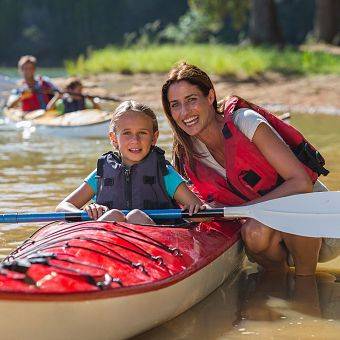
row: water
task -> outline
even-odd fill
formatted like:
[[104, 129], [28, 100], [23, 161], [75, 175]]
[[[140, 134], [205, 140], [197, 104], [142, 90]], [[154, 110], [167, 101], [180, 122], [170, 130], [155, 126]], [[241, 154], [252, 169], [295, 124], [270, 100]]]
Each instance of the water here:
[[[337, 259], [319, 267], [319, 274], [315, 277], [295, 280], [293, 274], [281, 275], [270, 275], [258, 273], [254, 265], [247, 264], [237, 276], [230, 280], [203, 301], [180, 316], [136, 338], [139, 339], [192, 339], [196, 338], [211, 339], [266, 338], [331, 339], [337, 339], [340, 329], [340, 260]], [[26, 211], [53, 211], [58, 202], [81, 183], [83, 179], [95, 168], [97, 156], [111, 147], [107, 140], [65, 139], [33, 134], [24, 137], [22, 132], [0, 123], [0, 176], [1, 212]], [[300, 115], [293, 116], [292, 123], [302, 131], [327, 159], [327, 167], [331, 170], [331, 174], [323, 180], [332, 191], [340, 188], [340, 117]], [[38, 227], [34, 224], [1, 225], [0, 244], [0, 257], [2, 258], [27, 237]], [[159, 145], [167, 150], [168, 157], [171, 150], [171, 133], [168, 125], [164, 118], [159, 116], [161, 134]]]

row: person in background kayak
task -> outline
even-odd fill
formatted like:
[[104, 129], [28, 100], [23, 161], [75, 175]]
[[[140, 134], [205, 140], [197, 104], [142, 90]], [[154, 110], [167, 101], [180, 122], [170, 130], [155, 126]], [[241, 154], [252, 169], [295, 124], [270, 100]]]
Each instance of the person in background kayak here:
[[[162, 88], [162, 100], [165, 113], [174, 131], [173, 156], [176, 170], [184, 176], [188, 177], [193, 184], [192, 188], [204, 201], [213, 206], [239, 205], [260, 202], [294, 194], [312, 192], [315, 179], [319, 175], [300, 162], [276, 130], [278, 127], [290, 139], [304, 141], [302, 135], [294, 129], [269, 113], [265, 110], [238, 97], [233, 97], [223, 103], [223, 112], [218, 109], [215, 90], [210, 78], [204, 71], [193, 65], [184, 62], [173, 68]], [[295, 275], [311, 275], [315, 273], [322, 240], [318, 238], [310, 238], [279, 232], [253, 219], [247, 219], [242, 226], [241, 232], [248, 257], [268, 270], [288, 270], [288, 255], [291, 254], [295, 264]], [[309, 143], [301, 143], [308, 150], [306, 155], [302, 149], [302, 155], [321, 172], [328, 174], [315, 157], [308, 157], [308, 153], [317, 154]], [[265, 116], [275, 124], [275, 130], [269, 123]]]
[[18, 68], [23, 77], [21, 86], [17, 89], [13, 90], [11, 95], [7, 103], [7, 107], [11, 108], [21, 104], [21, 111], [28, 112], [40, 109], [46, 109], [46, 106], [53, 96], [55, 91], [57, 91], [57, 87], [45, 77], [40, 76], [36, 77], [35, 75], [37, 60], [34, 56], [26, 55], [20, 58], [18, 62]]
[[92, 97], [88, 97], [84, 96], [82, 92], [83, 88], [82, 82], [78, 79], [72, 77], [67, 83], [65, 87], [64, 93], [57, 92], [47, 105], [46, 110], [57, 110], [59, 114], [63, 114], [76, 111], [88, 109], [96, 109], [100, 110], [100, 106]]
[[[148, 106], [129, 100], [120, 104], [114, 112], [110, 125], [109, 137], [112, 145], [118, 152], [109, 152], [102, 155], [98, 160], [96, 169], [86, 178], [83, 183], [57, 206], [56, 211], [78, 212], [90, 200], [95, 199], [96, 203], [90, 204], [84, 208], [92, 219], [106, 220], [139, 224], [154, 224], [154, 221], [139, 209], [155, 209], [176, 208], [178, 203], [191, 214], [205, 208], [198, 197], [190, 191], [184, 180], [165, 159], [163, 150], [156, 146], [159, 133], [156, 115]], [[126, 216], [120, 211], [124, 209], [131, 210]]]

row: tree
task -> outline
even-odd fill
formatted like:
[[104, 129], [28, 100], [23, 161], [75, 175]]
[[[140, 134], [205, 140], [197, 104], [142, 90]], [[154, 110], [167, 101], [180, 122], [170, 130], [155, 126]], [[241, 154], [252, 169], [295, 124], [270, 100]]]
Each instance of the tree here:
[[249, 0], [188, 0], [189, 5], [192, 10], [197, 11], [201, 13], [209, 18], [211, 22], [215, 22], [215, 24], [220, 24], [225, 18], [230, 17], [232, 20], [234, 28], [238, 30], [244, 25], [247, 19], [248, 12], [249, 6]]
[[314, 26], [314, 34], [317, 41], [322, 42], [331, 43], [335, 44], [340, 45], [340, 0], [316, 0], [316, 8]]
[[250, 8], [249, 35], [250, 40], [254, 45], [263, 44], [274, 44], [283, 45], [284, 41], [280, 26], [279, 26], [277, 18], [277, 12], [276, 5], [274, 0], [252, 0]]

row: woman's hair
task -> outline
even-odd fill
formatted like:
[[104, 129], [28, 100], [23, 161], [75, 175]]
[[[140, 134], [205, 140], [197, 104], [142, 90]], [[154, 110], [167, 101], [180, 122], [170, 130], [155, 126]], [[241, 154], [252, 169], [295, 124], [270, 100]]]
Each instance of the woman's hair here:
[[[215, 91], [211, 80], [205, 72], [196, 66], [188, 64], [185, 62], [181, 62], [170, 70], [168, 77], [162, 88], [162, 102], [164, 111], [170, 123], [174, 133], [173, 152], [172, 156], [176, 170], [186, 176], [183, 165], [183, 160], [185, 156], [189, 163], [190, 168], [195, 172], [194, 157], [200, 157], [200, 154], [195, 153], [192, 141], [190, 136], [180, 128], [172, 117], [170, 105], [168, 97], [168, 92], [171, 85], [180, 81], [186, 81], [191, 84], [197, 86], [205, 96], [208, 96], [210, 90]], [[213, 104], [214, 109], [218, 114], [216, 95]]]
[[79, 87], [83, 86], [83, 85], [80, 79], [76, 78], [72, 78], [68, 79], [68, 80], [65, 85], [65, 89], [67, 90], [71, 90], [71, 91], [75, 89], [76, 87], [81, 86]]
[[153, 132], [157, 132], [158, 130], [158, 124], [156, 115], [152, 109], [148, 106], [137, 102], [133, 100], [128, 100], [123, 102], [115, 109], [110, 124], [110, 131], [115, 131], [117, 121], [125, 114], [130, 111], [145, 113], [144, 114], [151, 118], [153, 125]]

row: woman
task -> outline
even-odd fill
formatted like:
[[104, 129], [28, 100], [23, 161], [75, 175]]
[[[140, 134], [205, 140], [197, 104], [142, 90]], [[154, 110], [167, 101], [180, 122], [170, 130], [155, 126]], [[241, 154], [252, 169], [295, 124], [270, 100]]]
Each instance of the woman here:
[[[303, 136], [294, 129], [283, 123], [264, 110], [237, 97], [224, 103], [224, 114], [218, 111], [216, 96], [212, 82], [206, 73], [197, 67], [183, 63], [170, 70], [169, 76], [162, 89], [163, 108], [172, 126], [174, 133], [174, 142], [173, 153], [175, 165], [180, 173], [188, 176], [202, 198], [214, 205], [236, 205], [260, 202], [288, 195], [311, 192], [318, 174], [301, 163], [276, 131], [278, 129], [289, 139], [296, 141], [296, 150], [301, 145], [307, 148], [307, 153], [317, 154], [309, 144], [301, 144]], [[248, 256], [268, 270], [288, 270], [287, 259], [290, 252], [294, 261], [297, 275], [311, 275], [315, 273], [322, 240], [318, 238], [310, 238], [279, 232], [255, 220], [249, 219], [243, 224], [241, 232]], [[319, 173], [328, 173], [316, 159], [307, 159]], [[273, 121], [276, 130], [270, 125], [265, 117]]]

